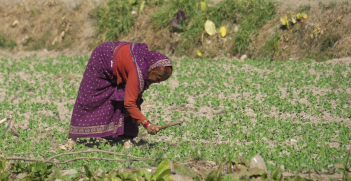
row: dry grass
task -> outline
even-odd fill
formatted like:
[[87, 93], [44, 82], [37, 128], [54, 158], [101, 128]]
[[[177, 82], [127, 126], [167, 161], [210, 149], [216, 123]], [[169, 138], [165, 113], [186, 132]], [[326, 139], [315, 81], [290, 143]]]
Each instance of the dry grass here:
[[11, 5], [6, 4], [0, 7], [0, 22], [3, 26], [0, 27], [0, 32], [5, 35], [5, 36], [16, 40], [17, 44], [16, 50], [36, 50], [45, 48], [49, 50], [61, 50], [79, 42], [83, 37], [77, 35], [83, 30], [84, 17], [82, 11], [83, 12], [89, 9], [88, 5], [84, 2], [72, 9], [67, 9], [64, 3], [58, 3], [55, 1], [40, 0], [38, 1], [26, 1], [26, 3]]
[[[196, 42], [189, 47], [184, 47], [184, 36], [169, 28], [156, 29], [151, 23], [151, 14], [159, 9], [159, 6], [147, 7], [141, 15], [136, 18], [132, 33], [120, 37], [119, 40], [148, 43], [150, 49], [159, 51], [164, 54], [181, 56], [185, 55], [196, 56], [196, 51], [201, 49], [203, 57], [210, 58], [240, 56], [240, 54], [248, 54], [252, 59], [267, 56], [276, 60], [285, 60], [290, 58], [299, 59], [310, 58], [320, 60], [345, 57], [351, 56], [350, 46], [351, 42], [350, 23], [351, 19], [350, 8], [347, 3], [338, 2], [334, 5], [325, 1], [323, 5], [316, 2], [301, 3], [305, 6], [297, 7], [284, 1], [277, 9], [278, 16], [268, 22], [261, 28], [250, 35], [252, 43], [247, 50], [238, 54], [233, 51], [234, 42], [241, 24], [223, 23], [229, 30], [226, 37], [214, 36], [209, 36], [205, 33], [195, 38]], [[89, 17], [88, 13], [96, 7], [90, 0], [83, 0], [75, 8], [67, 9], [65, 4], [74, 0], [47, 0], [29, 1], [19, 0], [13, 3], [4, 3], [0, 8], [0, 23], [4, 26], [0, 26], [0, 36], [5, 36], [7, 40], [15, 40], [17, 46], [13, 49], [15, 53], [20, 50], [37, 50], [41, 49], [58, 50], [85, 51], [91, 51], [100, 43], [102, 38], [96, 35], [94, 20]], [[292, 10], [294, 14], [305, 7], [309, 7], [306, 11], [308, 18], [287, 30], [281, 29], [279, 18], [288, 14], [288, 10]], [[266, 52], [267, 47], [270, 51], [269, 42], [273, 45], [277, 44], [278, 50]], [[276, 43], [270, 41], [277, 33], [281, 36]], [[15, 21], [19, 21], [16, 25], [12, 26]], [[318, 33], [313, 33], [316, 27]], [[105, 0], [97, 0], [101, 3]], [[64, 37], [60, 36], [64, 31]], [[312, 39], [310, 34], [314, 34]], [[188, 49], [187, 53], [183, 50]]]
[[[351, 56], [350, 42], [351, 34], [349, 30], [351, 27], [350, 21], [351, 17], [351, 9], [347, 6], [339, 6], [341, 7], [330, 8], [330, 9], [312, 13], [307, 13], [310, 17], [302, 21], [295, 24], [294, 26], [287, 30], [280, 27], [279, 17], [272, 20], [264, 27], [260, 31], [261, 33], [251, 47], [249, 54], [255, 58], [259, 58], [267, 54], [259, 48], [268, 41], [268, 39], [277, 33], [281, 35], [277, 42], [279, 48], [272, 58], [275, 60], [285, 60], [290, 58], [301, 59], [310, 58], [321, 61], [328, 59], [346, 57]], [[252, 51], [256, 49], [260, 51]]]

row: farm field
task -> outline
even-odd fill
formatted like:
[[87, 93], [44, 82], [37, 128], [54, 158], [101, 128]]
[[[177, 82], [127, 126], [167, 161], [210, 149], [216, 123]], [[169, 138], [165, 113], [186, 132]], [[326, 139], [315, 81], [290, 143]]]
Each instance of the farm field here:
[[[244, 61], [225, 59], [214, 60], [182, 58], [173, 60], [175, 71], [168, 81], [157, 85], [153, 85], [144, 94], [144, 102], [141, 107], [147, 118], [161, 126], [178, 119], [184, 120], [182, 138], [177, 126], [167, 129], [154, 136], [148, 135], [144, 129], [140, 126], [139, 136], [129, 150], [124, 149], [123, 144], [114, 144], [95, 139], [80, 139], [73, 151], [80, 151], [97, 148], [101, 150], [171, 161], [184, 162], [189, 159], [208, 160], [213, 161], [226, 155], [230, 149], [233, 155], [239, 154], [248, 160], [259, 153], [266, 162], [268, 171], [272, 171], [277, 166], [284, 165], [285, 171], [295, 171], [299, 168], [314, 168], [318, 170], [327, 169], [333, 164], [345, 163], [347, 152], [351, 147], [350, 119], [351, 115], [351, 59], [347, 58], [318, 63], [311, 61], [300, 61], [290, 60], [282, 62], [272, 62], [268, 60], [250, 60]], [[15, 59], [3, 56], [0, 61], [0, 119], [13, 113], [13, 129], [19, 135], [15, 136], [8, 131], [6, 135], [1, 135], [5, 130], [5, 124], [0, 125], [0, 149], [3, 154], [27, 152], [38, 152], [48, 157], [69, 151], [60, 150], [59, 146], [67, 139], [71, 113], [88, 57], [75, 57], [59, 56], [55, 58], [41, 58], [34, 56]], [[89, 164], [91, 169], [113, 170], [117, 167], [122, 169], [130, 163], [90, 160], [79, 160], [60, 166], [64, 169], [82, 169], [84, 164]], [[62, 161], [81, 156], [113, 158], [117, 156], [101, 153], [86, 153], [78, 155], [66, 155], [56, 159]], [[144, 167], [155, 165], [155, 161], [132, 162], [131, 167]], [[41, 159], [40, 155], [32, 154], [28, 157]]]

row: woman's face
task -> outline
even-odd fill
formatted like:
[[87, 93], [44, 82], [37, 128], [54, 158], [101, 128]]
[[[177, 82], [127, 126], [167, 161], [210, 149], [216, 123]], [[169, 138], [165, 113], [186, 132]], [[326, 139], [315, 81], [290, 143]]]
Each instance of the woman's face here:
[[148, 80], [150, 84], [159, 83], [163, 81], [159, 75], [155, 75], [154, 73], [149, 73], [148, 78]]

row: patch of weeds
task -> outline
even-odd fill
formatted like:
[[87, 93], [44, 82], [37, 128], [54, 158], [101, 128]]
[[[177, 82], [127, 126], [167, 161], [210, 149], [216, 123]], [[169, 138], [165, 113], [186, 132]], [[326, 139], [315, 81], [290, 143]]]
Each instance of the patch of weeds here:
[[257, 36], [257, 30], [265, 23], [276, 15], [275, 6], [274, 2], [268, 1], [259, 0], [257, 1], [247, 1], [247, 3], [241, 3], [239, 7], [240, 9], [239, 13], [243, 14], [242, 15], [238, 20], [238, 21], [241, 25], [239, 30], [234, 40], [234, 44], [233, 49], [235, 53], [241, 53], [247, 50], [247, 49], [251, 42], [251, 36]]
[[306, 12], [310, 11], [311, 7], [310, 5], [302, 5], [304, 6], [300, 6], [298, 10], [298, 12]]
[[326, 56], [319, 53], [309, 52], [306, 57], [306, 59], [310, 59], [314, 60], [318, 62], [324, 62], [328, 60], [328, 58]]
[[[119, 36], [125, 35], [132, 32], [134, 23], [138, 13], [140, 13], [139, 8], [141, 1], [138, 1], [134, 4], [130, 4], [129, 1], [121, 0], [110, 0], [102, 4], [88, 14], [92, 17], [97, 19], [98, 33], [102, 37], [99, 37], [101, 42], [106, 41], [113, 41], [118, 40]], [[162, 4], [163, 0], [154, 0], [147, 4], [156, 5]]]
[[3, 48], [8, 48], [12, 49], [16, 46], [17, 46], [16, 42], [13, 40], [9, 40], [5, 35], [1, 35], [0, 33], [0, 47]]
[[[179, 10], [184, 11], [187, 17], [185, 21], [181, 22], [180, 29], [173, 28], [173, 30], [178, 32], [183, 35], [180, 41], [180, 46], [176, 49], [176, 54], [188, 54], [192, 52], [195, 43], [200, 41], [201, 35], [204, 31], [204, 26], [206, 19], [205, 17], [207, 13], [201, 11], [200, 4], [201, 0], [190, 0], [186, 1], [176, 0], [171, 0], [166, 4], [158, 11], [153, 14], [151, 18], [152, 24], [158, 29], [168, 28], [172, 29], [171, 25], [170, 25], [169, 21], [174, 18]], [[218, 27], [219, 22], [214, 22]], [[212, 21], [212, 15], [210, 18]]]
[[332, 49], [335, 44], [340, 38], [340, 36], [339, 35], [331, 34], [323, 38], [321, 42], [320, 49], [322, 51], [328, 51]]
[[324, 10], [328, 10], [331, 9], [336, 8], [336, 2], [334, 1], [330, 2], [327, 4], [327, 5], [322, 2], [319, 2], [319, 7]]
[[37, 38], [35, 37], [29, 37], [26, 42], [26, 43], [23, 44], [23, 46], [27, 47], [24, 49], [32, 51], [33, 50], [39, 50], [45, 48], [47, 46], [46, 42], [50, 36], [51, 37], [52, 37], [50, 31], [48, 31], [42, 36]]
[[234, 53], [240, 53], [246, 50], [251, 42], [251, 35], [267, 21], [275, 16], [275, 5], [273, 2], [264, 0], [250, 0], [246, 1], [230, 0], [225, 0], [213, 6], [209, 6], [205, 10], [201, 10], [201, 0], [190, 0], [186, 1], [180, 0], [171, 0], [158, 11], [152, 15], [152, 22], [155, 27], [160, 29], [165, 28], [171, 28], [169, 21], [174, 18], [179, 10], [184, 11], [187, 16], [184, 27], [177, 30], [182, 36], [177, 54], [191, 54], [196, 46], [201, 44], [202, 35], [207, 36], [204, 29], [204, 25], [207, 19], [211, 20], [217, 28], [226, 24], [232, 24], [237, 23], [241, 24], [239, 31], [234, 39]]
[[273, 57], [276, 52], [278, 51], [279, 47], [279, 46], [278, 42], [280, 38], [280, 34], [277, 30], [275, 34], [273, 35], [275, 36], [271, 36], [262, 48], [262, 49], [263, 54], [265, 52], [268, 57]]
[[339, 85], [337, 81], [335, 81], [331, 83], [331, 86], [332, 90], [338, 89], [339, 87]]
[[350, 5], [349, 4], [348, 0], [346, 0], [342, 2], [341, 5], [346, 6]]
[[120, 0], [116, 1], [114, 0], [110, 0], [106, 3], [104, 3], [97, 7], [91, 15], [97, 19], [98, 29], [98, 34], [104, 35], [103, 41], [112, 41], [117, 39], [121, 35], [123, 35], [132, 31], [132, 27], [134, 24], [136, 16], [131, 14], [132, 6], [128, 2], [130, 1], [124, 1]]

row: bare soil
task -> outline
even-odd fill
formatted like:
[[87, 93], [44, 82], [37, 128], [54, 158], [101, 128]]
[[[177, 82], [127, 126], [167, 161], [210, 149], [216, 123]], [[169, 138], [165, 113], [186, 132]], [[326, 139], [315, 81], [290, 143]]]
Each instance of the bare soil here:
[[[6, 36], [15, 40], [18, 46], [14, 50], [4, 49], [0, 50], [0, 58], [4, 56], [9, 56], [15, 59], [36, 55], [40, 58], [50, 57], [54, 59], [58, 55], [77, 56], [89, 56], [92, 50], [88, 50], [88, 44], [93, 42], [95, 33], [94, 24], [94, 20], [89, 18], [88, 12], [98, 5], [105, 2], [107, 0], [38, 0], [34, 1], [26, 0], [0, 0], [0, 25], [0, 34], [5, 34]], [[309, 6], [311, 10], [312, 14], [307, 21], [303, 22], [295, 31], [303, 32], [307, 31], [305, 26], [314, 23], [320, 24], [320, 29], [327, 33], [334, 33], [339, 35], [338, 43], [335, 47], [333, 56], [339, 59], [330, 59], [327, 63], [340, 64], [347, 64], [351, 63], [351, 35], [350, 31], [345, 31], [351, 27], [351, 19], [350, 6], [341, 10], [332, 8], [323, 11], [320, 5], [320, 1], [327, 6], [334, 2], [339, 3], [345, 2], [342, 0], [277, 0], [280, 4], [277, 10], [278, 15], [287, 15], [290, 10], [295, 11], [299, 8], [305, 6]], [[137, 31], [143, 28], [149, 19], [148, 14], [151, 10], [145, 10], [145, 14], [137, 19], [136, 32], [120, 39], [124, 40], [143, 41], [152, 45], [156, 49], [162, 49], [166, 54], [171, 55], [174, 50], [174, 44], [177, 40], [178, 34], [170, 34], [166, 31], [156, 34], [150, 32], [154, 31], [151, 27], [147, 27], [145, 31]], [[275, 55], [274, 59], [287, 59], [291, 58], [298, 59], [305, 57], [306, 50], [300, 47], [298, 43], [306, 42], [316, 47], [320, 46], [320, 41], [308, 39], [305, 37], [300, 38], [291, 31], [284, 32], [284, 36], [292, 41], [280, 40], [279, 44], [282, 48], [286, 47], [282, 52]], [[263, 45], [269, 36], [274, 34], [276, 28], [280, 28], [279, 16], [262, 28], [257, 40], [253, 43], [252, 48]], [[204, 161], [189, 160], [185, 163], [195, 172], [208, 172], [219, 167], [216, 163]], [[216, 110], [212, 110], [204, 106], [197, 112], [193, 114], [197, 115], [210, 116], [216, 114]], [[156, 108], [155, 103], [149, 102], [143, 104], [143, 113]], [[320, 174], [322, 180], [326, 180], [330, 178], [341, 179], [342, 175], [338, 174], [331, 175], [325, 174]], [[348, 121], [325, 114], [323, 118], [326, 120], [343, 121]], [[39, 46], [38, 50], [33, 51], [26, 49], [26, 45]], [[192, 110], [191, 106], [186, 105], [181, 107], [177, 107], [171, 110], [184, 109]], [[242, 67], [248, 71], [266, 71], [264, 70], [257, 70], [253, 67]], [[61, 112], [60, 117], [69, 117], [69, 112]], [[312, 120], [318, 120], [309, 114], [303, 116]], [[0, 88], [0, 102], [3, 98], [5, 93]], [[53, 141], [53, 151], [58, 149], [57, 143]], [[312, 87], [311, 90], [316, 90], [316, 93], [323, 94], [323, 90], [317, 90]], [[308, 179], [308, 173], [303, 173], [299, 175]], [[269, 116], [278, 116], [274, 109]], [[326, 29], [327, 25], [332, 25], [339, 28], [335, 28]], [[295, 173], [284, 172], [284, 176], [290, 176]], [[286, 114], [280, 116], [293, 117], [297, 115]], [[175, 86], [178, 84], [175, 79], [171, 84]], [[23, 122], [20, 126], [24, 127], [29, 123]], [[175, 176], [181, 180], [187, 180], [181, 176]], [[160, 137], [156, 139], [163, 140], [170, 138]], [[316, 174], [312, 174], [312, 178], [316, 180]], [[249, 115], [252, 110], [248, 109], [246, 111]], [[252, 55], [261, 56], [261, 54], [252, 53]], [[12, 26], [16, 20], [19, 24]], [[319, 50], [312, 50], [311, 53], [315, 53]], [[213, 0], [215, 4], [221, 0]], [[43, 116], [51, 114], [43, 112]], [[30, 115], [23, 114], [24, 117], [29, 117]], [[292, 100], [295, 101], [305, 101], [303, 100]], [[310, 36], [306, 32], [304, 35]], [[33, 139], [40, 140], [40, 138], [34, 138]], [[141, 137], [138, 141], [143, 141]], [[317, 75], [321, 72], [315, 72]], [[64, 36], [60, 35], [64, 32]], [[219, 57], [224, 55], [216, 55]], [[347, 91], [351, 94], [351, 90]], [[331, 145], [336, 147], [339, 145]], [[75, 75], [71, 77], [74, 79]]]

